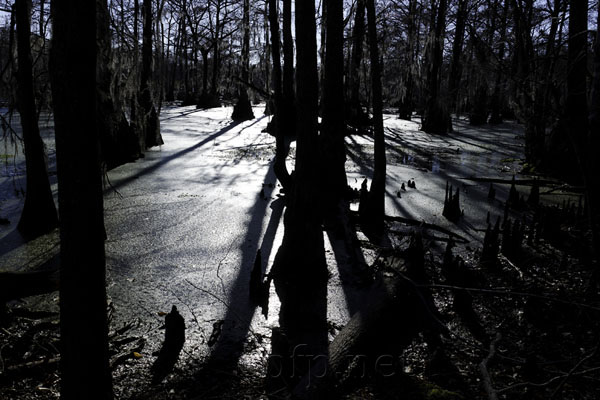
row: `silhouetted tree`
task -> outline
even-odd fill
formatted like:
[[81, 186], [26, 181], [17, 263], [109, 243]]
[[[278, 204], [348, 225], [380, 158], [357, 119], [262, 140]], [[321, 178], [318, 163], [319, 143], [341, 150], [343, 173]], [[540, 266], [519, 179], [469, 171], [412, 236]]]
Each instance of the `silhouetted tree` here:
[[319, 175], [321, 170], [319, 163], [317, 120], [318, 112], [318, 82], [315, 10], [314, 2], [297, 0], [295, 4], [297, 97], [298, 113], [302, 117], [298, 119], [295, 176], [289, 198], [286, 194], [286, 209], [284, 219], [284, 237], [275, 259], [272, 274], [281, 305], [279, 318], [281, 327], [285, 330], [292, 350], [296, 348], [295, 355], [300, 357], [295, 365], [292, 379], [297, 379], [310, 370], [308, 363], [312, 363], [311, 357], [304, 357], [308, 354], [317, 355], [326, 354], [327, 341], [326, 322], [326, 293], [327, 271], [319, 199]]
[[235, 121], [243, 121], [253, 119], [254, 116], [245, 85], [249, 83], [249, 61], [250, 41], [249, 0], [243, 0], [243, 19], [242, 23], [243, 33], [243, 38], [241, 60], [241, 82], [238, 88], [238, 101], [234, 108], [232, 118]]
[[325, 4], [327, 9], [326, 20], [326, 47], [322, 101], [323, 113], [321, 139], [321, 147], [325, 179], [323, 181], [326, 200], [326, 208], [330, 209], [336, 206], [339, 200], [343, 197], [347, 187], [345, 168], [345, 151], [344, 134], [345, 130], [344, 117], [344, 102], [339, 100], [343, 98], [343, 4], [341, 0], [327, 0]]
[[405, 90], [400, 100], [399, 113], [399, 118], [409, 120], [411, 120], [412, 114], [414, 108], [413, 99], [414, 81], [413, 72], [415, 61], [415, 47], [418, 46], [417, 13], [416, 9], [417, 5], [417, 0], [409, 0], [407, 18], [408, 18], [407, 27], [407, 36], [404, 77], [403, 81]]
[[283, 39], [283, 58], [284, 62], [283, 69], [283, 91], [282, 118], [279, 122], [283, 128], [286, 135], [293, 135], [296, 131], [296, 94], [294, 88], [294, 47], [291, 24], [292, 17], [291, 6], [291, 0], [283, 0], [283, 19], [282, 23]]
[[432, 1], [431, 29], [430, 27], [431, 42], [428, 50], [427, 81], [427, 89], [426, 102], [422, 120], [422, 130], [428, 133], [439, 134], [445, 134], [451, 130], [451, 123], [448, 108], [441, 97], [440, 90], [441, 76], [444, 36], [446, 25], [447, 0], [440, 0], [436, 10]]
[[362, 107], [360, 103], [360, 70], [363, 54], [363, 46], [365, 31], [365, 0], [357, 0], [354, 22], [354, 26], [352, 46], [352, 50], [349, 74], [349, 100], [347, 104], [347, 114], [346, 118], [352, 125], [360, 125], [363, 119], [363, 114]]
[[140, 95], [139, 99], [141, 107], [141, 111], [144, 113], [142, 117], [143, 129], [145, 140], [145, 146], [148, 148], [164, 144], [160, 131], [160, 124], [157, 111], [154, 104], [151, 86], [151, 79], [153, 60], [152, 48], [153, 44], [152, 37], [153, 37], [152, 0], [143, 0], [143, 28], [142, 51], [142, 65], [140, 83]]
[[39, 131], [34, 90], [32, 60], [30, 45], [30, 36], [31, 0], [17, 0], [15, 4], [17, 36], [18, 70], [17, 75], [17, 100], [24, 140], [26, 163], [26, 193], [24, 206], [18, 226], [19, 231], [25, 236], [34, 237], [49, 232], [58, 226], [58, 219], [48, 177], [44, 146]]
[[285, 190], [290, 190], [290, 176], [285, 163], [287, 153], [284, 135], [286, 126], [282, 123], [284, 106], [283, 102], [281, 65], [279, 40], [280, 41], [277, 7], [277, 0], [269, 0], [269, 22], [271, 34], [273, 65], [273, 82], [275, 109], [275, 114], [272, 120], [273, 128], [275, 132], [276, 140], [276, 154], [274, 164], [274, 172]]
[[380, 65], [378, 44], [375, 5], [374, 0], [366, 0], [366, 4], [371, 70], [371, 76], [373, 103], [374, 148], [374, 169], [373, 178], [369, 192], [367, 209], [369, 222], [370, 226], [377, 235], [383, 231], [385, 208], [386, 164], [385, 144], [383, 120], [383, 106], [381, 80], [381, 69]]
[[[597, 33], [594, 46], [593, 78], [590, 108], [588, 148], [588, 152], [593, 153], [600, 148], [600, 49], [600, 3], [598, 4], [597, 27]], [[591, 179], [588, 183], [588, 204], [592, 206], [588, 207], [590, 224], [592, 229], [594, 245], [594, 251], [596, 258], [600, 257], [600, 211], [598, 203], [600, 196], [600, 182], [596, 179]], [[600, 168], [600, 158], [594, 154], [589, 154], [588, 161], [587, 171], [591, 175]]]
[[96, 107], [96, 86], [97, 26], [103, 24], [97, 18], [105, 14], [97, 11], [99, 7], [105, 7], [105, 1], [85, 2], [77, 0], [53, 0], [51, 8], [53, 29], [50, 66], [54, 114], [58, 173], [60, 224], [60, 308], [61, 398], [69, 400], [89, 398], [112, 399], [112, 388], [108, 357], [105, 273], [105, 263], [102, 182], [99, 153], [98, 113]]
[[463, 49], [463, 45], [465, 32], [465, 26], [467, 15], [468, 0], [458, 0], [458, 4], [457, 8], [454, 37], [452, 49], [452, 57], [449, 76], [449, 85], [450, 109], [456, 111], [459, 84], [462, 72], [462, 64], [461, 57]]

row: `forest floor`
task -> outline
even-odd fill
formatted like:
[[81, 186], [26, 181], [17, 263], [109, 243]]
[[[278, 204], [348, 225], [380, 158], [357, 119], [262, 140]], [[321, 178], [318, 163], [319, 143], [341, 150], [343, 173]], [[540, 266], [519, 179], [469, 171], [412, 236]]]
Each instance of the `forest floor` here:
[[[271, 391], [265, 383], [273, 329], [278, 327], [279, 300], [272, 286], [266, 316], [248, 298], [249, 275], [259, 248], [267, 273], [282, 239], [284, 199], [272, 169], [276, 140], [263, 131], [270, 118], [263, 116], [264, 107], [254, 107], [256, 119], [239, 124], [231, 122], [231, 107], [206, 110], [169, 106], [161, 112], [161, 129], [165, 145], [147, 151], [145, 158], [107, 172], [104, 196], [111, 355], [115, 393], [119, 399], [240, 398], [285, 398], [285, 391]], [[386, 214], [426, 222], [461, 236], [453, 252], [460, 255], [470, 273], [474, 310], [485, 333], [494, 346], [493, 356], [484, 368], [499, 399], [594, 399], [600, 397], [599, 308], [598, 288], [590, 285], [591, 266], [586, 248], [587, 235], [577, 211], [580, 195], [577, 189], [546, 177], [539, 190], [542, 203], [557, 204], [558, 234], [529, 241], [526, 229], [518, 256], [501, 257], [493, 269], [478, 265], [489, 212], [492, 224], [504, 215], [513, 175], [517, 179], [517, 190], [526, 200], [531, 187], [531, 176], [522, 174], [524, 142], [522, 127], [512, 122], [494, 126], [471, 127], [465, 119], [455, 120], [453, 134], [433, 137], [420, 131], [418, 122], [400, 120], [388, 113], [385, 119], [388, 164]], [[490, 354], [490, 347], [467, 326], [452, 306], [453, 292], [443, 276], [441, 266], [446, 234], [425, 229], [425, 270], [436, 287], [429, 288], [451, 334], [443, 339], [446, 356], [454, 367], [436, 371], [431, 353], [424, 338], [416, 339], [404, 352], [400, 378], [390, 385], [371, 379], [354, 386], [346, 398], [487, 398], [481, 364]], [[29, 399], [58, 397], [57, 350], [58, 292], [9, 302], [0, 330], [0, 398]], [[9, 221], [0, 227], [0, 271], [24, 271], [57, 266], [58, 232], [24, 244], [15, 229], [23, 202], [24, 161], [6, 137], [0, 147], [0, 217]], [[348, 258], [337, 249], [332, 235], [324, 232], [329, 272], [327, 314], [331, 341], [365, 299], [365, 289], [341, 272]], [[165, 316], [175, 304], [186, 323], [186, 341], [173, 371], [160, 382], [152, 382], [152, 368], [164, 337]], [[366, 133], [346, 137], [348, 184], [358, 190], [363, 179], [372, 177], [373, 138]], [[358, 237], [365, 263], [370, 266], [392, 247], [405, 248], [414, 226], [389, 221], [387, 239], [373, 246], [359, 230]], [[447, 182], [460, 192], [460, 207], [465, 213], [456, 224], [442, 216]], [[53, 190], [56, 194], [54, 146], [51, 119], [46, 119], [41, 131], [47, 145]], [[525, 204], [509, 209], [507, 217], [529, 224], [535, 213]], [[494, 180], [495, 199], [488, 199], [490, 182]], [[295, 150], [292, 142], [288, 166], [293, 167]], [[406, 186], [408, 179], [415, 181], [416, 189]]]

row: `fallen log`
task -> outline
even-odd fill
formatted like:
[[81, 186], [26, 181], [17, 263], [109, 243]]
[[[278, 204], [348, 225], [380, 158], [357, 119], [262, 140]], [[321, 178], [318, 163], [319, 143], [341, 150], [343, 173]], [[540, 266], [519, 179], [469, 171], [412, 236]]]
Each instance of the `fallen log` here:
[[[455, 241], [459, 241], [463, 243], [467, 243], [470, 241], [460, 235], [438, 225], [403, 217], [397, 216], [384, 215], [384, 220], [394, 222], [399, 222], [407, 225], [420, 227], [424, 229], [433, 230], [440, 232], [453, 237]], [[350, 211], [350, 215], [358, 221], [360, 212]]]
[[390, 377], [398, 372], [393, 368], [398, 362], [403, 350], [420, 332], [428, 330], [440, 333], [448, 332], [446, 326], [435, 317], [434, 310], [430, 309], [419, 288], [404, 275], [407, 268], [405, 259], [392, 256], [386, 262], [394, 272], [384, 272], [379, 275], [370, 292], [368, 305], [356, 313], [338, 334], [329, 346], [328, 357], [320, 357], [295, 387], [293, 391], [294, 398], [304, 399], [321, 398], [326, 390], [331, 390], [335, 386], [369, 375], [377, 374], [382, 377]]
[[37, 295], [50, 293], [58, 290], [59, 286], [59, 273], [58, 269], [29, 272], [0, 272], [0, 303], [15, 299]]

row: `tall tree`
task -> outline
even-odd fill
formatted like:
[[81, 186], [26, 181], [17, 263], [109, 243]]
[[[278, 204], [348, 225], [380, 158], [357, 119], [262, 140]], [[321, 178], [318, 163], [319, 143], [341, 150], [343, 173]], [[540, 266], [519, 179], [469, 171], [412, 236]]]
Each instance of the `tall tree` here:
[[449, 83], [450, 108], [456, 112], [456, 108], [458, 93], [458, 89], [462, 72], [462, 66], [461, 57], [463, 46], [465, 31], [465, 26], [467, 15], [468, 0], [458, 0], [458, 3], [456, 15], [455, 30], [452, 51], [452, 58], [450, 68]]
[[140, 81], [140, 103], [143, 113], [143, 129], [145, 140], [145, 146], [148, 148], [164, 144], [160, 131], [160, 124], [153, 98], [151, 84], [153, 57], [152, 49], [153, 45], [152, 0], [143, 0], [143, 29], [142, 52], [142, 65]]
[[249, 63], [250, 41], [250, 17], [249, 19], [250, 9], [249, 0], [243, 0], [243, 18], [242, 23], [243, 33], [241, 62], [241, 82], [238, 86], [238, 101], [234, 108], [232, 118], [235, 121], [243, 121], [253, 119], [254, 115], [252, 109], [248, 96], [246, 85], [250, 83], [249, 76]]
[[328, 0], [324, 3], [327, 10], [326, 17], [326, 46], [322, 103], [323, 109], [322, 131], [320, 136], [323, 165], [325, 171], [324, 190], [327, 204], [326, 208], [334, 208], [343, 196], [347, 186], [345, 167], [344, 128], [344, 111], [343, 92], [343, 5], [342, 0]]
[[416, 0], [409, 0], [407, 16], [407, 37], [405, 61], [405, 69], [403, 79], [405, 89], [402, 97], [400, 101], [399, 111], [398, 109], [399, 118], [409, 120], [411, 119], [414, 106], [413, 105], [413, 97], [414, 81], [413, 72], [415, 60], [415, 48], [418, 34], [417, 29]]
[[298, 112], [297, 146], [295, 170], [295, 175], [290, 196], [286, 196], [286, 209], [284, 219], [284, 235], [281, 247], [278, 251], [273, 268], [275, 287], [281, 301], [280, 316], [280, 325], [285, 331], [295, 355], [300, 357], [293, 373], [295, 379], [310, 371], [310, 365], [313, 361], [312, 357], [326, 355], [327, 345], [326, 316], [326, 293], [327, 271], [319, 199], [319, 176], [320, 170], [318, 144], [318, 83], [315, 6], [313, 1], [297, 0], [295, 21], [296, 31], [296, 65]]
[[277, 5], [277, 0], [268, 0], [269, 6], [269, 22], [271, 34], [273, 66], [273, 84], [274, 92], [275, 114], [272, 120], [274, 127], [276, 139], [276, 154], [274, 164], [274, 171], [278, 179], [287, 192], [291, 189], [291, 182], [290, 175], [286, 166], [287, 148], [284, 136], [284, 132], [285, 126], [282, 122], [284, 105], [283, 103], [282, 84], [281, 62], [280, 53], [280, 41]]
[[371, 76], [373, 103], [374, 147], [374, 169], [373, 178], [369, 192], [367, 210], [371, 226], [376, 234], [380, 234], [383, 230], [384, 225], [385, 203], [386, 171], [386, 163], [385, 144], [383, 120], [383, 105], [381, 79], [381, 71], [377, 36], [376, 13], [374, 0], [366, 0], [367, 21], [369, 42], [369, 48], [371, 68]]
[[292, 34], [292, 4], [291, 0], [283, 0], [283, 19], [282, 23], [283, 43], [283, 58], [284, 62], [283, 69], [283, 80], [282, 95], [283, 97], [281, 126], [283, 127], [286, 135], [293, 135], [296, 130], [296, 94], [294, 88], [294, 46]]
[[502, 122], [501, 109], [503, 105], [503, 100], [504, 92], [502, 89], [502, 79], [504, 75], [503, 66], [505, 57], [505, 53], [507, 30], [507, 21], [510, 2], [505, 1], [500, 21], [500, 32], [498, 48], [496, 57], [497, 63], [497, 68], [491, 102], [490, 103], [490, 115], [489, 124], [498, 124]]
[[60, 225], [60, 308], [61, 398], [71, 400], [87, 398], [112, 399], [111, 377], [108, 362], [108, 331], [106, 310], [105, 263], [102, 182], [99, 153], [99, 133], [96, 128], [99, 116], [96, 110], [96, 82], [97, 28], [102, 22], [97, 20], [97, 16], [107, 14], [97, 12], [98, 7], [106, 7], [106, 0], [98, 0], [94, 3], [75, 0], [52, 0], [51, 7], [53, 29], [50, 65], [58, 170]]
[[[595, 170], [590, 169], [597, 165], [597, 148], [590, 148], [590, 144], [598, 144], [597, 132], [590, 131], [590, 124], [598, 121], [589, 120], [587, 97], [587, 42], [588, 0], [569, 0], [568, 56], [568, 65], [566, 111], [568, 133], [574, 145], [580, 169], [586, 189], [586, 200], [588, 207], [589, 219], [593, 234], [595, 256], [599, 256], [598, 206], [597, 202], [598, 188], [597, 178], [594, 174]], [[592, 103], [592, 111], [599, 106]]]
[[17, 74], [17, 100], [24, 140], [26, 163], [26, 194], [24, 206], [18, 226], [19, 231], [26, 237], [35, 237], [50, 231], [58, 226], [58, 219], [48, 177], [44, 146], [39, 132], [38, 117], [36, 109], [33, 79], [32, 57], [30, 47], [30, 36], [31, 0], [17, 0], [15, 4], [17, 36], [18, 69]]
[[[600, 3], [598, 3], [597, 26], [597, 32], [594, 47], [593, 75], [589, 123], [588, 152], [593, 153], [596, 149], [600, 148], [600, 50]], [[588, 190], [588, 204], [592, 206], [588, 208], [590, 224], [592, 229], [594, 245], [594, 250], [596, 258], [600, 258], [600, 207], [597, 202], [600, 197], [600, 184], [597, 179], [590, 179]], [[590, 154], [588, 158], [587, 170], [591, 175], [592, 171], [597, 171], [600, 167], [600, 159]], [[600, 272], [597, 272], [598, 279], [600, 279]]]
[[349, 90], [350, 94], [348, 104], [348, 118], [351, 123], [359, 125], [363, 119], [363, 115], [362, 107], [360, 103], [360, 71], [363, 55], [363, 46], [365, 31], [365, 0], [357, 0], [354, 25], [352, 48], [349, 76]]
[[451, 130], [451, 122], [447, 107], [442, 100], [440, 91], [442, 60], [443, 62], [443, 51], [444, 35], [446, 27], [446, 22], [447, 0], [439, 0], [438, 8], [434, 7], [435, 2], [432, 0], [432, 10], [431, 27], [430, 31], [431, 39], [430, 47], [428, 52], [429, 58], [428, 65], [426, 102], [422, 122], [422, 130], [428, 133], [439, 134], [444, 134]]

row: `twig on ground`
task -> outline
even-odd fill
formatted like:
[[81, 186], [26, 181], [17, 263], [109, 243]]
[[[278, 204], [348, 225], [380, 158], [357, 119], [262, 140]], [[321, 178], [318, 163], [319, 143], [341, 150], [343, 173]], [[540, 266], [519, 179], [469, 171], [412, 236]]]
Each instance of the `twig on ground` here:
[[566, 383], [569, 379], [576, 371], [582, 364], [591, 358], [594, 357], [597, 352], [600, 345], [600, 341], [596, 346], [592, 352], [583, 358], [565, 375], [563, 379], [551, 395], [550, 399], [554, 399], [560, 392]]
[[[545, 387], [550, 385], [556, 381], [564, 378], [568, 376], [568, 373], [562, 375], [556, 376], [546, 381], [541, 383], [527, 382], [523, 382], [519, 383], [500, 389], [495, 392], [498, 394], [502, 394], [514, 390], [519, 389], [530, 386], [533, 387]], [[572, 373], [571, 376], [583, 376], [593, 372], [600, 371], [600, 367], [595, 367], [583, 371], [577, 372]]]
[[497, 343], [501, 340], [502, 335], [500, 333], [496, 333], [495, 339], [490, 343], [490, 348], [487, 357], [483, 359], [479, 366], [479, 370], [482, 376], [482, 383], [487, 394], [490, 400], [498, 400], [497, 392], [494, 388], [487, 367], [489, 362], [494, 356], [496, 351], [496, 347]]
[[554, 302], [578, 307], [598, 312], [600, 312], [600, 307], [597, 307], [587, 304], [559, 299], [545, 295], [541, 295], [530, 293], [513, 291], [505, 289], [488, 289], [468, 287], [464, 287], [452, 285], [438, 284], [417, 284], [417, 286], [450, 290], [465, 290], [472, 292], [495, 295], [511, 295], [525, 297], [532, 297]]

